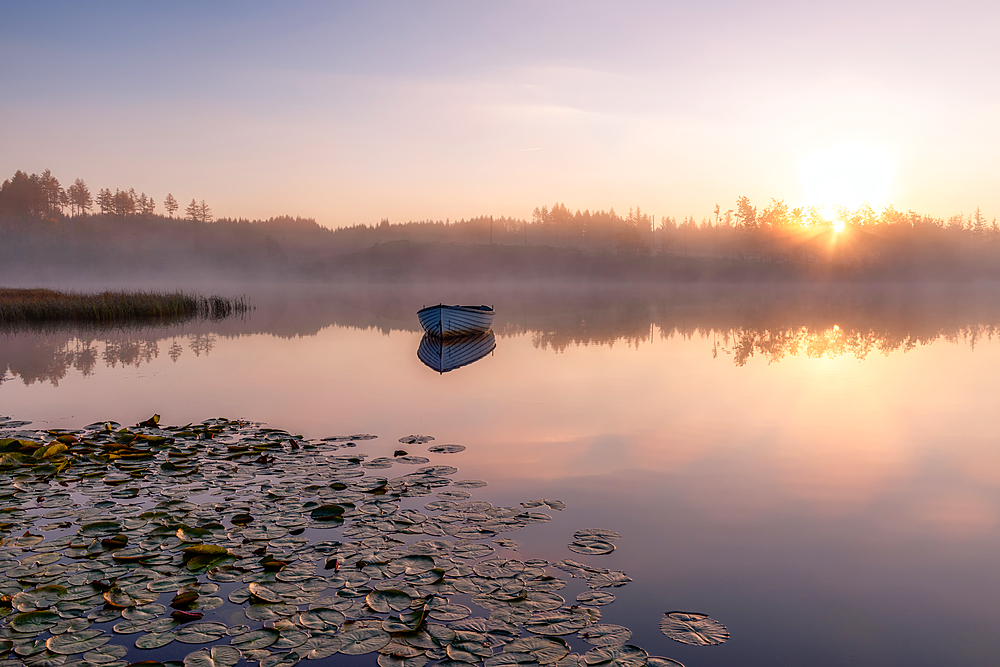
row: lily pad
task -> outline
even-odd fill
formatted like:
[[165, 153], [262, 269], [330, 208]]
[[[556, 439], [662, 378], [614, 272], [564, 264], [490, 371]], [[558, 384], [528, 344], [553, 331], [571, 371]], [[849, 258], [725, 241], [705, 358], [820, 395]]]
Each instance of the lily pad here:
[[111, 636], [103, 633], [100, 629], [89, 629], [78, 632], [68, 633], [53, 636], [47, 639], [45, 643], [46, 648], [53, 653], [64, 655], [71, 655], [92, 650], [104, 645], [111, 640]]
[[55, 626], [61, 619], [59, 615], [50, 611], [40, 611], [36, 610], [16, 615], [10, 619], [10, 627], [17, 632], [24, 633], [39, 634]]
[[389, 642], [391, 638], [390, 634], [379, 628], [361, 628], [354, 630], [350, 630], [341, 634], [340, 638], [343, 644], [339, 652], [349, 655], [359, 655], [379, 650]]
[[263, 649], [269, 647], [278, 639], [280, 635], [279, 631], [273, 628], [262, 628], [257, 630], [253, 630], [233, 637], [231, 641], [231, 645], [243, 651]]
[[696, 613], [675, 611], [666, 613], [660, 621], [660, 629], [667, 637], [684, 644], [704, 646], [721, 644], [729, 639], [729, 632], [724, 625], [706, 615]]
[[556, 663], [570, 653], [570, 647], [564, 640], [558, 637], [544, 636], [532, 636], [515, 639], [504, 646], [504, 652], [521, 652], [531, 654], [539, 664], [549, 664]]
[[632, 632], [627, 628], [619, 625], [603, 624], [592, 625], [580, 631], [579, 636], [595, 646], [610, 646], [624, 644], [631, 638]]
[[646, 664], [648, 656], [647, 652], [640, 648], [632, 645], [620, 645], [616, 646], [602, 646], [589, 651], [581, 657], [584, 664], [600, 667], [641, 667]]
[[458, 453], [466, 450], [466, 446], [455, 444], [442, 444], [440, 445], [435, 445], [428, 448], [428, 451], [432, 453], [438, 453], [447, 454]]
[[240, 660], [242, 656], [242, 652], [238, 649], [232, 646], [222, 645], [214, 646], [210, 649], [201, 649], [187, 655], [184, 659], [184, 667], [234, 667]]

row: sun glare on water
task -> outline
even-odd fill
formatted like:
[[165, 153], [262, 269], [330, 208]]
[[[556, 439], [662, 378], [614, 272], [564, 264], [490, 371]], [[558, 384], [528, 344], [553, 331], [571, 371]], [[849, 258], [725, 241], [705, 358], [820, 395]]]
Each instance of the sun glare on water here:
[[[800, 172], [806, 204], [831, 209], [839, 207], [854, 209], [865, 203], [878, 207], [888, 205], [896, 167], [895, 157], [888, 149], [871, 144], [845, 143], [832, 146], [810, 155], [801, 162]], [[843, 221], [834, 221], [835, 232], [843, 229]]]

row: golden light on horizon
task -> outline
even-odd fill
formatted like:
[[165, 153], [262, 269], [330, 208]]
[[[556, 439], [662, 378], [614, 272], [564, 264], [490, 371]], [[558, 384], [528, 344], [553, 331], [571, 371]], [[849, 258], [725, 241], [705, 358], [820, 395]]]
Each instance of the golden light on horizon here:
[[[843, 143], [827, 147], [806, 157], [800, 164], [800, 174], [806, 202], [810, 205], [831, 211], [839, 207], [854, 209], [866, 203], [875, 207], [888, 206], [896, 169], [896, 158], [889, 149], [874, 144], [860, 143]], [[844, 222], [833, 219], [834, 231], [840, 232], [844, 227]]]
[[833, 230], [836, 234], [842, 232], [845, 228], [845, 223], [841, 220], [837, 219], [833, 221]]

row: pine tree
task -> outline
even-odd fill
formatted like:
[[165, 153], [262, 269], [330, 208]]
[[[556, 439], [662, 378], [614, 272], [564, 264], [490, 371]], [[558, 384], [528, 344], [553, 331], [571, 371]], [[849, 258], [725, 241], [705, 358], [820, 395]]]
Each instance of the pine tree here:
[[213, 221], [213, 215], [211, 210], [203, 199], [198, 206], [198, 211], [201, 222], [206, 223]]
[[170, 217], [172, 217], [178, 208], [178, 204], [176, 200], [169, 192], [164, 201], [164, 206]]
[[192, 199], [189, 205], [185, 208], [186, 217], [194, 221], [198, 221], [200, 218], [200, 211], [198, 203], [193, 199]]

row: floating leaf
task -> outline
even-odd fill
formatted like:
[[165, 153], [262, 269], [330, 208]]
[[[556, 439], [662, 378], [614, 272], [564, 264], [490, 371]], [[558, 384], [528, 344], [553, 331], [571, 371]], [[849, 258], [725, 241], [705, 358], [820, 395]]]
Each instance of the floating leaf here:
[[373, 591], [367, 595], [366, 600], [369, 607], [381, 613], [388, 613], [391, 611], [400, 611], [409, 608], [413, 599], [407, 594], [401, 591], [394, 589], [381, 590]]
[[343, 644], [340, 636], [336, 635], [322, 634], [324, 635], [313, 636], [298, 648], [298, 652], [308, 659], [313, 660], [326, 658], [338, 652], [341, 648]]
[[334, 504], [328, 504], [317, 507], [310, 512], [310, 517], [315, 520], [320, 521], [333, 521], [341, 519], [345, 511], [344, 507]]
[[160, 648], [170, 643], [176, 638], [176, 634], [170, 630], [169, 632], [151, 633], [144, 635], [135, 641], [135, 646], [140, 649], [150, 650]]
[[530, 632], [543, 635], [567, 635], [578, 631], [587, 626], [590, 622], [588, 617], [578, 613], [560, 610], [556, 610], [534, 614], [524, 625], [525, 629]]
[[668, 637], [684, 644], [705, 646], [721, 644], [729, 639], [729, 632], [721, 623], [703, 614], [676, 611], [665, 613], [660, 622], [660, 630]]
[[343, 644], [339, 652], [349, 655], [359, 655], [376, 651], [388, 644], [391, 638], [390, 634], [379, 628], [361, 628], [342, 633], [340, 637]]
[[604, 529], [585, 529], [574, 532], [574, 540], [584, 541], [594, 539], [608, 542], [620, 539], [621, 535], [617, 532]]
[[683, 664], [673, 659], [656, 656], [648, 656], [646, 663], [646, 667], [684, 667]]
[[92, 629], [52, 636], [46, 640], [45, 645], [47, 649], [53, 653], [64, 655], [69, 655], [86, 652], [104, 645], [111, 640], [111, 636], [105, 634], [100, 630]]
[[584, 591], [576, 596], [576, 600], [589, 605], [602, 606], [612, 603], [616, 598], [614, 594], [604, 591]]
[[647, 652], [640, 648], [632, 645], [622, 645], [618, 646], [602, 646], [589, 651], [582, 656], [582, 661], [587, 665], [594, 665], [600, 667], [641, 667], [646, 664], [648, 656]]
[[461, 452], [465, 450], [467, 446], [455, 444], [442, 444], [440, 445], [435, 445], [428, 448], [428, 451], [432, 453], [437, 453], [448, 454]]
[[183, 643], [192, 644], [206, 643], [220, 639], [226, 632], [227, 628], [223, 623], [209, 622], [199, 622], [184, 626], [176, 631], [176, 641]]
[[48, 611], [31, 611], [13, 616], [10, 620], [10, 625], [12, 629], [20, 633], [26, 633], [39, 634], [53, 627], [61, 620], [58, 614]]
[[578, 553], [588, 555], [606, 555], [612, 553], [616, 547], [612, 543], [598, 540], [589, 540], [587, 541], [576, 541], [568, 545], [569, 550]]
[[107, 645], [87, 652], [82, 656], [83, 660], [91, 665], [103, 665], [108, 663], [112, 663], [125, 658], [128, 652], [126, 647], [119, 645]]
[[603, 624], [589, 626], [579, 632], [579, 636], [595, 646], [610, 646], [624, 644], [631, 638], [632, 632], [627, 628], [619, 625]]
[[251, 650], [256, 650], [266, 648], [272, 644], [278, 639], [280, 635], [279, 631], [273, 628], [261, 628], [263, 629], [254, 630], [238, 635], [231, 640], [231, 645], [244, 651]]
[[214, 646], [210, 649], [201, 649], [192, 653], [187, 655], [184, 659], [184, 667], [234, 667], [240, 660], [242, 656], [242, 652], [238, 649], [232, 646], [222, 645]]
[[504, 646], [504, 652], [521, 652], [531, 654], [539, 664], [549, 664], [557, 662], [570, 653], [570, 647], [565, 641], [557, 637], [534, 636], [515, 639]]

